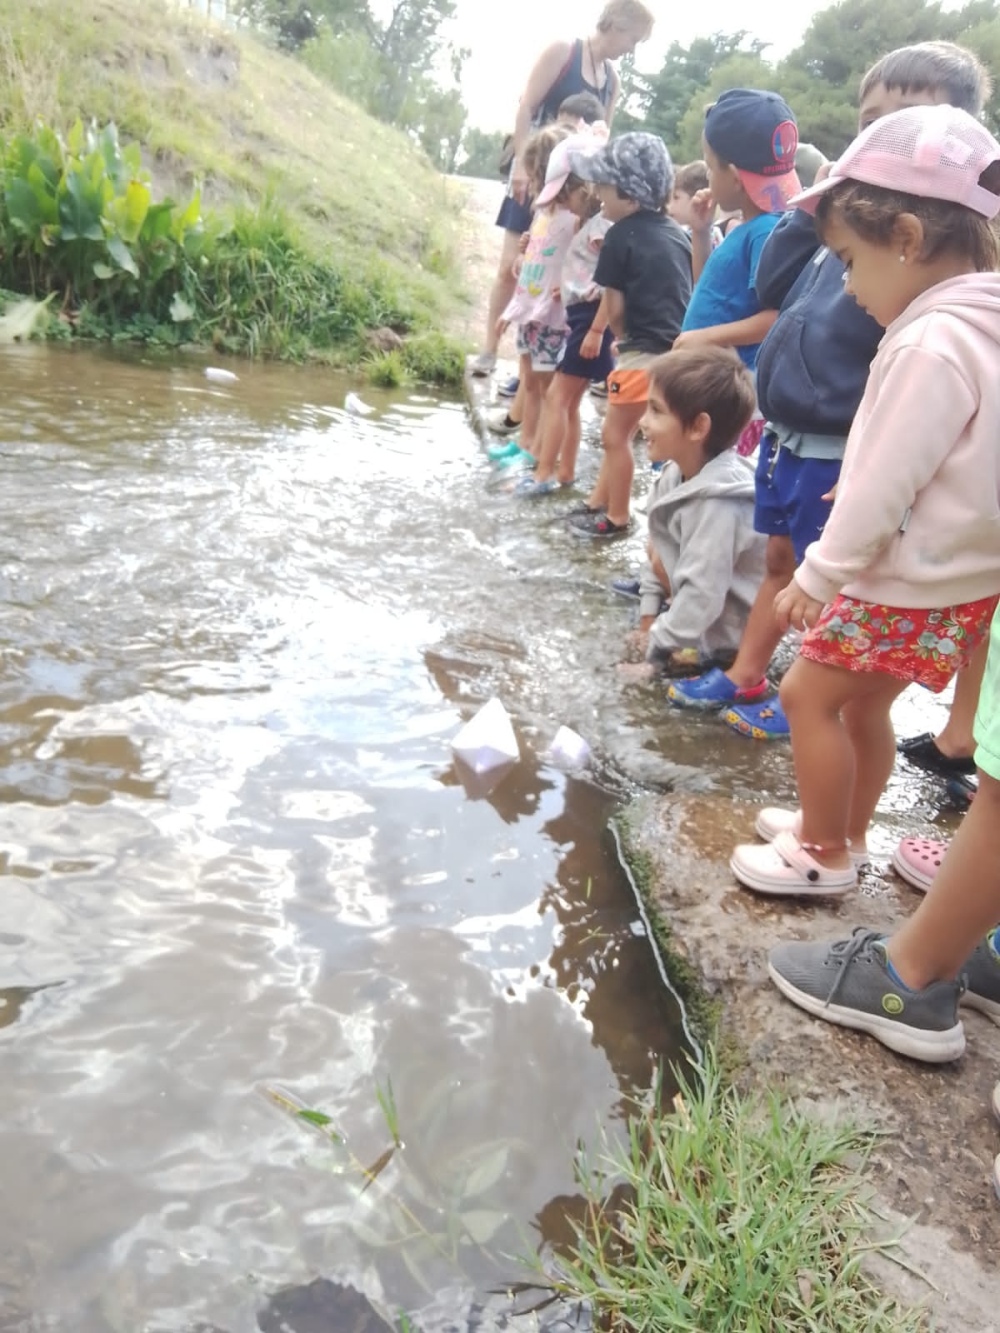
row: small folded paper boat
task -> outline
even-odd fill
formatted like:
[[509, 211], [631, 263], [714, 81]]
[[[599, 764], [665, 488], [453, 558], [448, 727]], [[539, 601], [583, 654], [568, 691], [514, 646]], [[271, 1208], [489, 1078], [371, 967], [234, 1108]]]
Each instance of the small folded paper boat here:
[[481, 774], [503, 765], [517, 761], [520, 756], [519, 747], [510, 718], [499, 699], [491, 698], [459, 732], [451, 742], [452, 751], [466, 763], [474, 773]]

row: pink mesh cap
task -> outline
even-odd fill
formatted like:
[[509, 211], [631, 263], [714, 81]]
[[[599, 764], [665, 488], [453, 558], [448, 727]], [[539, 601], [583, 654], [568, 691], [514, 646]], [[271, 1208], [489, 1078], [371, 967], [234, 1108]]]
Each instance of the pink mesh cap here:
[[856, 181], [927, 198], [938, 199], [966, 207], [992, 220], [1000, 211], [1000, 196], [979, 184], [984, 170], [1000, 158], [1000, 145], [980, 122], [962, 110], [946, 105], [920, 105], [906, 108], [882, 117], [861, 133], [832, 167], [828, 178], [792, 198], [789, 204], [814, 214], [820, 197], [844, 181]]

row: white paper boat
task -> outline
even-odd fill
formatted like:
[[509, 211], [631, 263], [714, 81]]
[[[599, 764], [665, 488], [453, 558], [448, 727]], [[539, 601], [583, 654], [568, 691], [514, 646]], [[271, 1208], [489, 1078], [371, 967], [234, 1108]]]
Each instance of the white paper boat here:
[[591, 753], [590, 746], [582, 736], [567, 726], [561, 726], [557, 732], [549, 749], [549, 755], [554, 761], [564, 763], [572, 767], [581, 767], [587, 762]]
[[219, 383], [233, 383], [238, 382], [238, 376], [232, 371], [223, 368], [215, 367], [206, 367], [204, 372], [206, 379], [212, 382]]
[[493, 698], [487, 702], [459, 732], [451, 742], [452, 751], [460, 758], [477, 774], [517, 761], [520, 756], [519, 747], [510, 718], [499, 699]]
[[353, 392], [349, 392], [345, 397], [344, 403], [344, 407], [346, 411], [354, 415], [363, 416], [369, 416], [374, 412], [374, 408], [363, 402], [359, 396]]

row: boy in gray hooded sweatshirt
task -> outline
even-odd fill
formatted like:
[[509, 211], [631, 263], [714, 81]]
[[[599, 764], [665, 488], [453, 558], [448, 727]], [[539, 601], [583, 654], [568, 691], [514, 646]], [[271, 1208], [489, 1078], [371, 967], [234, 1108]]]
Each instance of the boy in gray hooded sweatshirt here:
[[754, 470], [733, 448], [756, 407], [752, 377], [732, 348], [708, 347], [670, 352], [651, 365], [649, 399], [642, 426], [648, 441], [648, 459], [665, 464], [652, 487], [648, 505], [649, 559], [640, 579], [640, 632], [649, 638], [644, 642], [649, 673], [694, 674], [708, 662], [733, 657], [765, 571], [765, 538], [754, 531]]

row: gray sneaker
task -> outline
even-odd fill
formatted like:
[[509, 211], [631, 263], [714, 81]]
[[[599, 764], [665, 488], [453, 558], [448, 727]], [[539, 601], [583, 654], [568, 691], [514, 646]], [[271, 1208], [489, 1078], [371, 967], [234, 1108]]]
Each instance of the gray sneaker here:
[[768, 968], [771, 979], [784, 996], [810, 1014], [835, 1024], [867, 1033], [893, 1051], [929, 1063], [944, 1063], [961, 1057], [966, 1043], [958, 1011], [961, 984], [941, 981], [915, 992], [897, 984], [888, 972], [883, 937], [877, 932], [857, 927], [850, 939], [829, 943], [786, 943], [772, 950]]
[[992, 943], [993, 931], [977, 947], [962, 970], [966, 989], [960, 1002], [965, 1006], [978, 1011], [989, 1017], [995, 1023], [1000, 1025], [1000, 957]]

